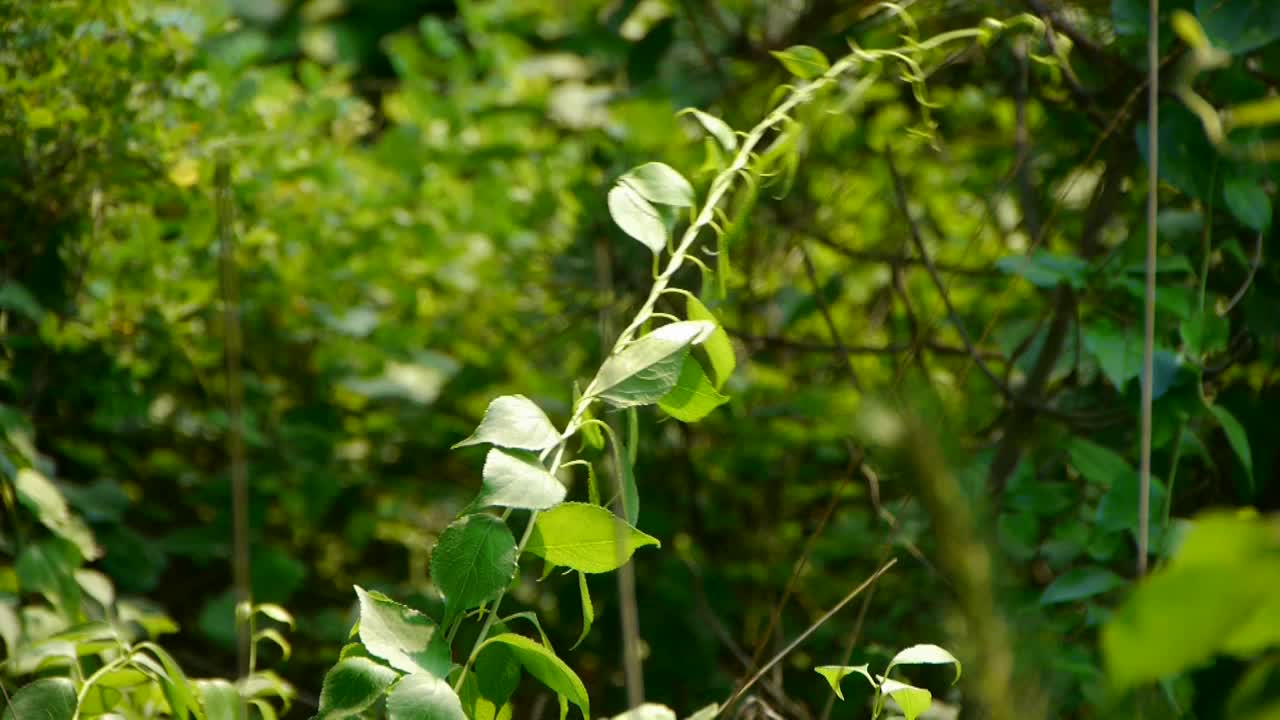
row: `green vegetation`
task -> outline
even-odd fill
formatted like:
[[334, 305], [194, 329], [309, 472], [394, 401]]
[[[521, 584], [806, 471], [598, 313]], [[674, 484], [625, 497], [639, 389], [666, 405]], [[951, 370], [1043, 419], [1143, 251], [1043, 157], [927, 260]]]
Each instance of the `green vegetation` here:
[[[1267, 408], [1280, 399], [1280, 274], [1264, 260], [1280, 184], [1280, 9], [1265, 0], [1167, 0], [1152, 21], [1147, 0], [887, 3], [514, 0], [377, 2], [333, 0], [0, 1], [0, 719], [503, 718], [1046, 717], [1280, 718], [1280, 442]], [[1157, 113], [1147, 108], [1152, 56], [1160, 68]]]

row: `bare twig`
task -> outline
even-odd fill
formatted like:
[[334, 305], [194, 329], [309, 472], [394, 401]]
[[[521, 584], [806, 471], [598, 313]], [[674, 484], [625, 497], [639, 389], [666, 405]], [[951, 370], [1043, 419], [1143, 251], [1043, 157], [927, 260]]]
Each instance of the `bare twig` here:
[[896, 559], [891, 559], [853, 590], [763, 666], [721, 706], [719, 712], [722, 713], [731, 708], [742, 696], [756, 682], [775, 665], [806, 640], [832, 617], [865, 590], [871, 586], [886, 572], [896, 564]]
[[856, 390], [862, 391], [861, 383], [853, 366], [852, 358], [842, 339], [831, 313], [815, 268], [805, 243], [801, 241], [798, 245], [805, 269], [813, 291], [813, 296], [828, 330], [832, 343], [841, 357], [851, 383]]
[[1247, 275], [1242, 285], [1223, 308], [1217, 312], [1219, 316], [1225, 316], [1241, 301], [1251, 286], [1257, 271], [1260, 267], [1262, 260], [1264, 233], [1259, 232], [1255, 242], [1254, 253], [1250, 263]]
[[895, 196], [900, 211], [908, 224], [911, 238], [929, 276], [940, 295], [949, 318], [967, 352], [974, 363], [996, 388], [1009, 399], [1013, 399], [1011, 391], [990, 368], [977, 350], [951, 300], [944, 283], [930, 257], [917, 223], [910, 213], [904, 182], [895, 165], [891, 151], [886, 147], [885, 154], [886, 162], [893, 181]]

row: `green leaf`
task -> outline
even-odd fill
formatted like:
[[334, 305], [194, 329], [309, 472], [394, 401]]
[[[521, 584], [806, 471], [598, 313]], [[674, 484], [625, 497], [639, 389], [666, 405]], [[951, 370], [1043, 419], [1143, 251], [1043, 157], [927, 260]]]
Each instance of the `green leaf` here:
[[962, 670], [960, 662], [949, 652], [940, 646], [932, 644], [916, 644], [900, 651], [892, 658], [886, 670], [887, 676], [896, 665], [943, 664], [954, 664], [956, 672], [953, 683], [959, 680]]
[[715, 720], [719, 713], [720, 707], [717, 702], [712, 704], [705, 706], [689, 716], [686, 720]]
[[[162, 679], [162, 686], [165, 697], [172, 711], [173, 717], [183, 720], [189, 713], [197, 718], [204, 718], [204, 712], [196, 694], [196, 688], [170, 653], [154, 643], [147, 643], [144, 648], [159, 661], [162, 672], [157, 673]], [[145, 655], [138, 655], [138, 659], [149, 658]]]
[[1139, 376], [1142, 372], [1143, 348], [1141, 333], [1131, 328], [1118, 328], [1107, 324], [1091, 323], [1086, 326], [1084, 334], [1084, 344], [1110, 383], [1118, 389], [1123, 389], [1128, 381]]
[[699, 421], [718, 407], [728, 402], [730, 398], [717, 390], [707, 378], [701, 366], [693, 357], [686, 355], [679, 377], [670, 392], [659, 400], [658, 406], [673, 417], [683, 422], [690, 423]]
[[443, 635], [433, 620], [424, 614], [395, 602], [381, 593], [367, 591], [355, 585], [359, 606], [359, 639], [369, 653], [385, 661], [393, 667], [407, 673], [427, 672], [440, 677], [446, 677], [450, 668], [450, 652]]
[[78, 567], [80, 558], [76, 549], [64, 541], [52, 538], [26, 544], [19, 553], [14, 566], [21, 589], [25, 592], [38, 592], [68, 615], [74, 616], [79, 610], [80, 590], [73, 571]]
[[445, 529], [433, 551], [431, 561], [431, 578], [445, 596], [446, 611], [442, 625], [449, 626], [460, 612], [480, 605], [497, 597], [514, 577], [516, 566], [516, 544], [507, 525], [497, 518], [486, 514], [473, 514], [456, 521]]
[[805, 45], [796, 45], [781, 51], [775, 51], [771, 53], [793, 75], [806, 80], [820, 76], [830, 68], [830, 63], [822, 52], [813, 47]]
[[1270, 225], [1272, 210], [1270, 199], [1258, 181], [1248, 178], [1238, 176], [1229, 178], [1223, 184], [1223, 196], [1228, 209], [1244, 225], [1259, 232], [1264, 232]]
[[507, 646], [526, 670], [543, 684], [561, 697], [576, 705], [580, 710], [584, 719], [590, 719], [589, 700], [585, 687], [574, 671], [551, 651], [542, 645], [520, 635], [506, 633], [485, 640], [484, 646], [499, 644]]
[[[1140, 487], [1137, 472], [1128, 478], [1115, 482], [1100, 500], [1095, 521], [1099, 529], [1108, 532], [1125, 530], [1137, 534]], [[1164, 506], [1165, 491], [1162, 483], [1157, 477], [1151, 477], [1149, 510], [1152, 515]], [[1148, 527], [1153, 537], [1159, 535], [1160, 529], [1159, 524], [1152, 524]], [[1152, 542], [1149, 547], [1159, 547], [1158, 543]]]
[[578, 639], [570, 649], [571, 650], [575, 649], [587, 636], [594, 622], [594, 609], [590, 595], [585, 573], [578, 572], [579, 580], [580, 597], [583, 620], [583, 627]]
[[39, 322], [45, 313], [44, 309], [24, 285], [12, 280], [0, 286], [0, 309], [14, 311], [35, 322]]
[[1037, 250], [1029, 255], [1016, 255], [1000, 258], [996, 263], [997, 267], [1004, 272], [1018, 275], [1037, 287], [1049, 289], [1064, 283], [1076, 289], [1082, 289], [1085, 285], [1088, 265], [1083, 259], [1073, 256], [1061, 256], [1042, 250]]
[[1270, 0], [1196, 0], [1196, 13], [1206, 34], [1215, 47], [1237, 55], [1253, 51], [1280, 38], [1280, 5]]
[[849, 675], [857, 673], [863, 675], [874, 688], [877, 684], [868, 671], [868, 665], [864, 664], [859, 666], [847, 666], [829, 665], [815, 667], [815, 671], [826, 679], [838, 698], [844, 700], [841, 687], [842, 680]]
[[641, 705], [621, 714], [615, 716], [610, 720], [677, 720], [677, 716], [673, 710], [666, 706], [655, 703], [645, 703]]
[[731, 127], [721, 119], [695, 108], [687, 108], [684, 112], [692, 115], [710, 135], [714, 137], [725, 150], [732, 153], [737, 149], [738, 143], [737, 136]]
[[283, 656], [283, 660], [287, 661], [290, 658], [292, 650], [291, 644], [288, 642], [280, 631], [274, 628], [267, 628], [256, 632], [253, 637], [254, 642], [269, 641], [276, 645], [280, 650]]
[[508, 452], [495, 448], [488, 452], [483, 470], [483, 486], [479, 495], [472, 503], [472, 507], [485, 507], [492, 506], [536, 510], [549, 508], [563, 501], [566, 494], [566, 487], [547, 470], [534, 454], [522, 452]]
[[1107, 569], [1099, 567], [1084, 567], [1073, 569], [1057, 577], [1045, 590], [1040, 599], [1040, 605], [1047, 605], [1074, 602], [1106, 593], [1125, 584], [1125, 580], [1115, 573]]
[[658, 162], [650, 162], [634, 168], [619, 178], [619, 183], [629, 187], [649, 202], [676, 207], [692, 207], [695, 201], [695, 193], [689, 182], [677, 171], [665, 164]]
[[613, 186], [607, 196], [607, 204], [611, 217], [623, 232], [642, 243], [654, 253], [659, 253], [666, 247], [668, 236], [667, 228], [657, 210], [631, 186], [619, 183]]
[[617, 407], [625, 407], [655, 403], [674, 387], [678, 379], [688, 348], [704, 341], [714, 331], [715, 325], [704, 321], [681, 321], [662, 326], [629, 344], [619, 352], [607, 358], [586, 391], [586, 396], [598, 396]]
[[1211, 311], [1205, 312], [1198, 312], [1190, 318], [1181, 322], [1179, 328], [1187, 353], [1195, 358], [1226, 349], [1229, 338], [1229, 327], [1227, 321]]
[[[586, 573], [602, 573], [614, 570], [626, 563], [637, 548], [648, 545], [661, 546], [658, 540], [636, 529], [603, 507], [582, 503], [565, 503], [538, 515], [533, 532], [526, 547], [528, 551], [554, 565], [566, 567]], [[618, 547], [618, 539], [624, 542]]]
[[321, 692], [318, 715], [321, 720], [335, 720], [357, 714], [374, 704], [398, 676], [395, 671], [366, 658], [350, 657], [339, 661], [325, 676]]
[[71, 720], [75, 713], [77, 700], [75, 688], [70, 679], [59, 677], [36, 680], [13, 693], [3, 715], [1, 720]]
[[1208, 405], [1209, 409], [1225, 434], [1232, 449], [1244, 467], [1251, 486], [1253, 485], [1253, 465], [1250, 445], [1247, 433], [1244, 428], [1234, 416], [1224, 407], [1217, 405]]
[[265, 616], [275, 621], [286, 625], [292, 629], [295, 624], [293, 616], [283, 607], [277, 604], [271, 603], [264, 603], [254, 606], [254, 612]]
[[710, 372], [716, 390], [721, 390], [736, 368], [736, 356], [729, 336], [712, 313], [694, 295], [687, 295], [686, 312], [688, 320], [713, 322], [716, 327], [698, 347], [699, 354], [705, 354], [707, 360], [706, 365]]
[[62, 494], [52, 482], [34, 469], [25, 468], [18, 471], [14, 482], [19, 502], [30, 510], [46, 528], [76, 545], [85, 560], [94, 560], [101, 556], [101, 550], [95, 543], [92, 533], [79, 517], [71, 514]]
[[882, 693], [891, 697], [901, 710], [907, 720], [915, 720], [931, 706], [932, 700], [931, 694], [928, 690], [897, 681], [886, 677], [879, 686]]
[[234, 685], [224, 680], [218, 679], [211, 680], [200, 680], [195, 683], [200, 695], [203, 706], [208, 720], [245, 720], [241, 698]]
[[491, 401], [480, 424], [471, 436], [455, 444], [454, 448], [487, 443], [507, 448], [537, 451], [551, 447], [559, 442], [560, 434], [545, 413], [532, 401], [522, 395], [501, 396]]
[[1090, 483], [1107, 489], [1120, 482], [1131, 480], [1136, 477], [1136, 473], [1130, 464], [1116, 452], [1081, 437], [1071, 437], [1067, 443], [1068, 456], [1074, 469]]
[[446, 681], [430, 673], [417, 673], [402, 678], [387, 695], [387, 712], [389, 720], [467, 720], [460, 700]]

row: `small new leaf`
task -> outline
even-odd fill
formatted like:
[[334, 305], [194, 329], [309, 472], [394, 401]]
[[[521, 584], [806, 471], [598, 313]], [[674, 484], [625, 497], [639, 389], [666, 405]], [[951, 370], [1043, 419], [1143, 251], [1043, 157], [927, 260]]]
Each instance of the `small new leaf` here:
[[737, 136], [729, 125], [719, 118], [694, 108], [687, 108], [684, 112], [693, 116], [711, 136], [715, 138], [726, 151], [731, 153], [737, 150], [738, 143]]
[[956, 672], [953, 682], [959, 680], [962, 670], [961, 663], [950, 653], [942, 647], [932, 644], [919, 644], [907, 648], [899, 652], [890, 662], [886, 670], [886, 676], [896, 665], [915, 664], [954, 664]]
[[857, 666], [841, 666], [831, 665], [814, 667], [815, 671], [825, 678], [839, 699], [844, 700], [841, 687], [841, 681], [850, 674], [862, 674], [874, 688], [876, 684], [868, 670], [868, 665], [864, 664]]

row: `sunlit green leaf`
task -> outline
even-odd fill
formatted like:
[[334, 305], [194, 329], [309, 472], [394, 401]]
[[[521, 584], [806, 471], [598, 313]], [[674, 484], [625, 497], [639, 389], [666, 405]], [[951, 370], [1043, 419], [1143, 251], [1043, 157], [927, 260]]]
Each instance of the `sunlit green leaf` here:
[[953, 682], [958, 681], [961, 675], [962, 667], [959, 661], [947, 650], [937, 645], [931, 644], [917, 644], [904, 649], [897, 653], [891, 660], [886, 670], [886, 676], [895, 666], [902, 665], [935, 664], [951, 664], [955, 666], [955, 675]]
[[522, 452], [509, 452], [494, 448], [489, 451], [483, 469], [483, 486], [479, 495], [473, 502], [474, 508], [491, 506], [537, 510], [551, 507], [563, 501], [566, 491], [564, 484], [550, 474], [534, 454]]
[[695, 117], [705, 130], [728, 152], [734, 152], [738, 146], [737, 136], [729, 125], [719, 118], [694, 108], [690, 108], [683, 111]]
[[659, 162], [649, 162], [635, 168], [620, 177], [618, 182], [629, 187], [649, 202], [678, 207], [688, 207], [693, 205], [695, 200], [694, 190], [687, 180], [678, 172], [669, 166]]
[[432, 674], [421, 672], [404, 677], [392, 688], [387, 697], [387, 713], [389, 720], [467, 720], [460, 700], [446, 681]]
[[507, 448], [531, 450], [541, 450], [554, 446], [559, 440], [560, 434], [543, 411], [529, 399], [520, 395], [501, 396], [491, 401], [480, 424], [471, 436], [455, 444], [454, 448], [485, 443]]
[[825, 678], [839, 699], [844, 700], [841, 685], [842, 680], [850, 674], [862, 674], [873, 687], [877, 685], [876, 681], [872, 678], [868, 670], [868, 665], [864, 664], [857, 666], [841, 666], [833, 665], [819, 666], [814, 668], [816, 672]]
[[600, 397], [616, 407], [626, 407], [656, 402], [674, 387], [678, 379], [689, 346], [702, 342], [713, 332], [715, 325], [704, 321], [683, 321], [665, 325], [636, 340], [605, 360], [592, 383], [588, 386], [586, 394]]
[[668, 232], [666, 226], [657, 210], [631, 186], [617, 183], [607, 194], [607, 203], [610, 215], [614, 221], [626, 234], [642, 243], [654, 253], [659, 253], [666, 247]]
[[407, 673], [427, 672], [442, 678], [447, 675], [450, 665], [449, 650], [435, 622], [422, 613], [393, 601], [380, 593], [366, 591], [357, 585], [355, 589], [359, 602], [359, 637], [365, 648], [373, 655], [385, 661], [393, 667]]

